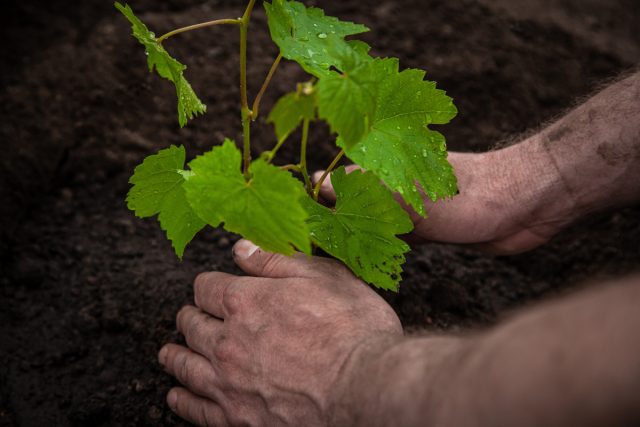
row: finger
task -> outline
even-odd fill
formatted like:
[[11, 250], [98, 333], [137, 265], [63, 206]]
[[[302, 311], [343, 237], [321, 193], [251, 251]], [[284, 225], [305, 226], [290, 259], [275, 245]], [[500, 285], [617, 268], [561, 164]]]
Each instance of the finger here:
[[209, 360], [185, 347], [174, 344], [166, 344], [160, 351], [158, 355], [158, 359], [168, 373], [173, 376], [190, 390], [195, 393], [201, 396], [213, 398], [213, 394], [215, 377], [215, 372]]
[[[320, 187], [319, 196], [328, 204], [335, 204], [336, 198], [335, 191], [333, 188], [330, 177], [331, 176], [327, 176], [324, 180]], [[320, 170], [316, 172], [312, 175], [312, 182], [315, 186], [323, 175], [325, 171]]]
[[219, 405], [212, 401], [198, 396], [186, 389], [181, 387], [177, 387], [170, 390], [167, 396], [167, 403], [171, 410], [184, 419], [198, 426], [210, 426], [223, 427], [229, 425], [223, 412]]
[[297, 253], [291, 256], [276, 254], [264, 251], [248, 240], [242, 239], [236, 243], [233, 249], [234, 259], [237, 265], [247, 273], [254, 276], [272, 278], [291, 278], [295, 277], [312, 278], [328, 274], [339, 274], [344, 272], [344, 267], [339, 263], [326, 258], [316, 257], [309, 257], [301, 253]]
[[230, 293], [228, 289], [239, 277], [220, 272], [206, 272], [198, 275], [194, 282], [194, 297], [196, 306], [208, 313], [222, 320], [230, 314], [228, 308], [224, 304], [224, 295]]
[[500, 240], [489, 242], [476, 243], [468, 246], [489, 254], [502, 256], [507, 255], [514, 255], [529, 251], [545, 243], [549, 240], [549, 237], [544, 236], [534, 233], [529, 230], [524, 230]]
[[223, 322], [205, 313], [196, 307], [190, 306], [185, 306], [178, 312], [177, 319], [177, 329], [184, 335], [188, 346], [193, 350], [211, 360], [213, 357], [213, 350], [223, 327]]

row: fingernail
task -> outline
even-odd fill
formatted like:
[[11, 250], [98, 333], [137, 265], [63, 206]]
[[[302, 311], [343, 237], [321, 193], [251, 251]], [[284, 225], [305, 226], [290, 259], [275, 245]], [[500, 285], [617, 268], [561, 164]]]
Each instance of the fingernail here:
[[160, 364], [165, 365], [166, 365], [166, 359], [168, 350], [166, 346], [164, 346], [160, 351], [158, 355], [158, 360]]
[[325, 171], [320, 170], [313, 173], [312, 177], [312, 181], [314, 184], [318, 182], [322, 176], [324, 172]]
[[177, 395], [177, 390], [173, 389], [169, 391], [169, 392], [166, 399], [167, 403], [172, 410], [175, 410], [178, 396]]
[[245, 239], [241, 239], [234, 245], [233, 250], [233, 255], [240, 259], [247, 259], [256, 252], [259, 248], [254, 244], [250, 241]]

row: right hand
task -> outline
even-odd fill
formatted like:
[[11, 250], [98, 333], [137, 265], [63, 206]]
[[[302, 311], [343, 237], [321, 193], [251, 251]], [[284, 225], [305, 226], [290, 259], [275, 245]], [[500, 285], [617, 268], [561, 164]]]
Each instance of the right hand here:
[[[534, 142], [529, 140], [501, 150], [484, 153], [449, 153], [449, 160], [456, 172], [460, 194], [449, 200], [433, 202], [423, 194], [427, 217], [421, 217], [396, 194], [396, 198], [410, 215], [415, 227], [406, 240], [413, 244], [431, 241], [472, 245], [483, 251], [496, 254], [515, 254], [529, 250], [545, 243], [555, 234], [573, 220], [570, 200], [562, 194], [561, 180], [554, 177], [558, 174]], [[320, 196], [328, 204], [335, 204], [335, 193], [328, 177], [321, 187]], [[357, 169], [357, 165], [347, 166], [347, 171]], [[315, 172], [314, 180], [320, 179], [321, 173]]]
[[177, 316], [178, 330], [184, 334], [188, 347], [172, 344], [165, 345], [157, 357], [167, 371], [185, 386], [172, 389], [166, 398], [170, 408], [180, 416], [198, 425], [234, 426], [238, 425], [297, 426], [354, 425], [352, 405], [345, 402], [358, 402], [361, 394], [352, 392], [352, 383], [362, 377], [361, 369], [379, 358], [386, 349], [403, 339], [402, 326], [395, 312], [381, 297], [340, 263], [327, 258], [311, 257], [298, 253], [292, 257], [264, 252], [247, 240], [240, 240], [233, 248], [234, 260], [248, 275], [238, 276], [217, 272], [199, 275], [194, 284], [195, 306], [185, 306]]

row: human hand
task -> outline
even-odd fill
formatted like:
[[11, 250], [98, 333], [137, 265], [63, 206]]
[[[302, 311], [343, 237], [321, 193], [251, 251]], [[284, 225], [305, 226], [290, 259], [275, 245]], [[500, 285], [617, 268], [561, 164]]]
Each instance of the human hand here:
[[341, 400], [350, 380], [354, 357], [381, 347], [387, 342], [402, 337], [402, 327], [395, 313], [385, 301], [337, 261], [319, 257], [309, 258], [301, 254], [290, 257], [263, 252], [245, 239], [234, 246], [234, 257], [237, 264], [252, 277], [240, 277], [218, 272], [202, 273], [194, 282], [195, 306], [185, 306], [177, 315], [177, 328], [184, 335], [189, 348], [174, 344], [166, 344], [159, 353], [159, 362], [185, 386], [172, 389], [167, 396], [168, 405], [180, 416], [198, 425], [280, 425], [311, 426], [332, 424], [336, 406]]
[[[571, 201], [564, 193], [557, 171], [540, 145], [533, 139], [501, 150], [484, 153], [449, 153], [449, 159], [456, 173], [460, 193], [451, 200], [433, 202], [423, 193], [427, 217], [421, 217], [396, 194], [396, 198], [409, 214], [414, 223], [414, 231], [405, 239], [410, 243], [421, 243], [431, 241], [472, 245], [480, 250], [497, 254], [513, 254], [527, 251], [545, 243], [554, 235], [573, 220]], [[321, 186], [320, 195], [323, 201], [329, 204], [335, 203], [335, 194], [328, 177]], [[315, 183], [323, 172], [316, 172], [313, 177]], [[347, 166], [347, 172], [359, 166]]]

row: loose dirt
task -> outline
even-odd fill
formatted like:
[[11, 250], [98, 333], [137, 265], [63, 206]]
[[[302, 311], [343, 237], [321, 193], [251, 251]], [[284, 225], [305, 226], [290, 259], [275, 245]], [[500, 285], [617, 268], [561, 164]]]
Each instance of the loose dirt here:
[[[165, 406], [164, 395], [173, 382], [158, 366], [155, 354], [164, 341], [179, 340], [174, 324], [175, 312], [192, 298], [191, 283], [197, 272], [213, 269], [236, 273], [229, 251], [236, 237], [215, 229], [200, 234], [179, 263], [155, 220], [136, 220], [124, 205], [128, 176], [143, 157], [171, 144], [185, 144], [191, 157], [228, 137], [239, 139], [236, 33], [228, 28], [211, 28], [169, 40], [166, 47], [189, 66], [188, 77], [209, 108], [208, 114], [179, 131], [175, 116], [174, 93], [170, 85], [146, 71], [144, 55], [109, 0], [54, 1], [39, 4], [10, 0], [0, 19], [3, 44], [0, 102], [3, 155], [0, 161], [0, 217], [2, 221], [0, 282], [0, 426], [47, 426], [184, 425]], [[640, 48], [616, 19], [635, 29], [640, 25], [640, 13], [625, 0], [601, 2], [601, 14], [591, 1], [585, 14], [572, 14], [576, 1], [555, 1], [563, 11], [535, 14], [526, 8], [516, 11], [500, 2], [402, 0], [374, 2], [370, 8], [357, 0], [316, 2], [329, 13], [368, 25], [374, 30], [365, 37], [379, 55], [399, 56], [404, 67], [421, 67], [454, 97], [460, 113], [453, 123], [442, 128], [452, 150], [483, 151], [535, 129], [565, 111], [604, 82], [637, 65]], [[428, 244], [410, 253], [400, 294], [383, 294], [399, 314], [406, 329], [456, 330], [489, 325], [508, 311], [580, 286], [585, 280], [620, 275], [640, 268], [640, 206], [588, 218], [557, 236], [549, 245], [519, 257], [491, 257], [460, 246]], [[242, 7], [238, 1], [173, 0], [169, 1], [132, 0], [132, 6], [158, 32], [207, 19], [238, 16]], [[250, 89], [255, 93], [277, 52], [267, 35], [264, 13], [259, 9], [253, 22], [255, 33], [250, 45]], [[324, 168], [336, 152], [327, 129], [316, 126], [311, 142], [312, 168]], [[277, 73], [278, 82], [269, 90], [263, 111], [268, 111], [275, 99], [305, 77], [295, 64], [285, 64]], [[273, 135], [263, 116], [255, 131], [257, 151], [272, 146]], [[296, 160], [293, 147], [284, 148], [284, 162]]]

